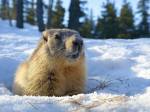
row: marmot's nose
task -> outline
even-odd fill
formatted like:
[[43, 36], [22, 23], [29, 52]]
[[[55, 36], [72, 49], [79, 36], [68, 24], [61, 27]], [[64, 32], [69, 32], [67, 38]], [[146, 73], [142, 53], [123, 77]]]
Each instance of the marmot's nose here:
[[83, 40], [79, 38], [76, 38], [73, 42], [73, 46], [78, 47], [76, 46], [82, 47], [83, 45]]

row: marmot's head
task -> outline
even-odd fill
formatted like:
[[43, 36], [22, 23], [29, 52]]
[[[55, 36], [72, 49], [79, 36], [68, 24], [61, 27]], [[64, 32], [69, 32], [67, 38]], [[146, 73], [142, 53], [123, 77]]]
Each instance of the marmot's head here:
[[43, 38], [46, 43], [47, 44], [51, 55], [55, 56], [59, 56], [64, 57], [70, 59], [76, 59], [80, 57], [84, 53], [83, 50], [83, 41], [79, 33], [73, 30], [65, 29], [49, 29], [51, 30], [47, 30], [43, 32]]

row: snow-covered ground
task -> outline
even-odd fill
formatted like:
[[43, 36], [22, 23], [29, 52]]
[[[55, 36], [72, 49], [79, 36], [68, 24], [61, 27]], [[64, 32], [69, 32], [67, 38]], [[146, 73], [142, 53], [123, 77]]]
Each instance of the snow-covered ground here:
[[39, 39], [41, 34], [38, 32], [36, 27], [32, 27], [29, 25], [25, 25], [26, 28], [22, 30], [14, 27], [9, 27], [7, 21], [0, 21], [0, 112], [82, 112], [92, 111], [97, 112], [117, 112], [150, 112], [150, 39], [121, 40], [117, 39], [115, 40], [111, 39], [107, 40], [95, 40], [85, 39], [85, 45], [87, 64], [87, 74], [88, 78], [86, 87], [87, 89], [85, 94], [81, 94], [72, 96], [58, 97], [42, 97], [20, 96], [14, 95], [10, 92], [14, 75], [15, 70], [19, 63], [20, 63], [30, 55], [35, 47]]

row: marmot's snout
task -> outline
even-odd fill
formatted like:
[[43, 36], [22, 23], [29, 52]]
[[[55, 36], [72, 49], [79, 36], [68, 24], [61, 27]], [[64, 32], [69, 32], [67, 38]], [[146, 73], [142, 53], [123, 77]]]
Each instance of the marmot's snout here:
[[82, 50], [83, 44], [83, 40], [79, 38], [76, 38], [73, 42], [73, 50], [71, 54], [71, 58], [77, 58], [80, 54]]
[[82, 39], [79, 35], [77, 36], [74, 35], [68, 39], [67, 40], [65, 43], [66, 55], [67, 58], [72, 59], [77, 59], [79, 56], [80, 58], [80, 56], [83, 52], [82, 53], [83, 49], [83, 40]]

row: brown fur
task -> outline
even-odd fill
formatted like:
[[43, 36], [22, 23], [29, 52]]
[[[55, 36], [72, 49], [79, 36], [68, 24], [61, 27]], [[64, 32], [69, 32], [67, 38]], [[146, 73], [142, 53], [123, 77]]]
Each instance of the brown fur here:
[[[13, 87], [13, 91], [15, 94], [22, 95], [34, 95], [49, 96], [56, 95], [54, 96], [73, 95], [85, 92], [84, 91], [86, 77], [85, 68], [85, 62], [84, 49], [82, 52], [78, 59], [77, 59], [72, 62], [71, 62], [66, 58], [62, 56], [51, 56], [50, 51], [49, 53], [50, 45], [49, 45], [42, 39], [44, 38], [48, 38], [48, 35], [52, 35], [51, 34], [46, 34], [50, 32], [46, 30], [43, 34], [43, 37], [40, 41], [37, 48], [35, 50], [29, 59], [20, 65], [16, 73], [16, 74]], [[66, 43], [65, 41], [66, 47], [68, 49], [72, 49], [72, 48], [71, 44], [74, 39], [72, 37], [67, 31], [73, 32], [73, 34], [76, 34], [76, 32], [72, 30], [67, 30], [63, 30], [59, 30], [64, 32], [60, 35], [65, 35], [65, 39], [67, 39]], [[53, 38], [52, 41], [54, 42]], [[55, 29], [54, 32], [55, 34]]]

